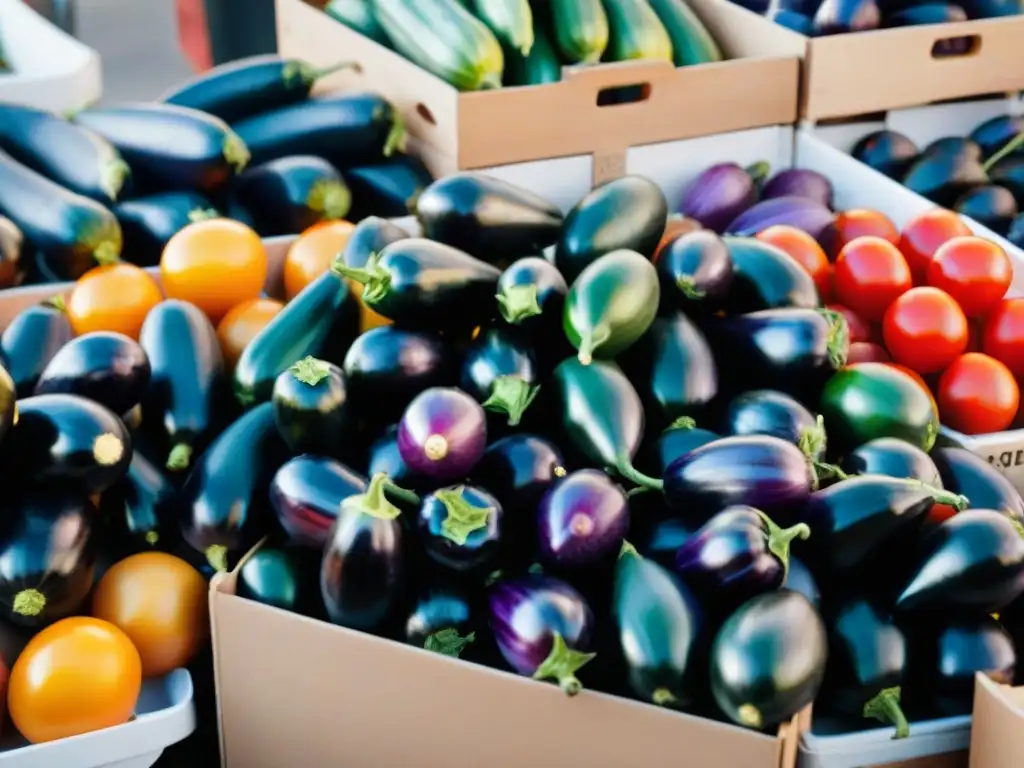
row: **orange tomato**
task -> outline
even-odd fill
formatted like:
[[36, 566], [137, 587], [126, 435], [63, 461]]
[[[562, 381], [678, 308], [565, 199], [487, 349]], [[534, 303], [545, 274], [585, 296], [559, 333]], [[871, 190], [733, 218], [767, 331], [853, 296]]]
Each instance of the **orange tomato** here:
[[282, 303], [271, 299], [259, 298], [237, 305], [227, 313], [217, 326], [217, 334], [227, 366], [233, 367], [250, 341], [285, 307]]
[[164, 299], [155, 280], [142, 269], [134, 265], [122, 262], [114, 264], [94, 267], [79, 278], [64, 301], [69, 322], [76, 335], [97, 331], [118, 332], [137, 340], [143, 323], [150, 309]]
[[354, 228], [353, 224], [344, 220], [335, 220], [316, 224], [304, 231], [289, 249], [285, 258], [283, 270], [283, 278], [286, 298], [290, 300], [311, 282], [328, 270], [335, 259], [344, 248]]
[[110, 568], [97, 585], [93, 598], [93, 615], [116, 626], [130, 638], [141, 659], [142, 676], [147, 677], [163, 675], [188, 663], [208, 636], [207, 603], [207, 584], [199, 572], [180, 558], [162, 552], [144, 552], [123, 559]]
[[877, 211], [865, 209], [852, 209], [840, 213], [836, 216], [834, 224], [835, 237], [834, 244], [834, 251], [837, 255], [847, 243], [859, 237], [866, 236], [875, 236], [886, 240], [897, 247], [900, 242], [900, 233], [893, 222], [883, 214]]
[[681, 236], [702, 229], [700, 223], [693, 219], [680, 215], [673, 215], [668, 217], [665, 229], [661, 239], [655, 251], [653, 260], [656, 264], [662, 250], [669, 244]]
[[141, 690], [142, 670], [139, 653], [125, 633], [108, 622], [88, 617], [75, 617], [62, 620], [42, 630], [30, 641], [17, 659], [11, 672], [8, 689], [8, 711], [17, 730], [31, 743], [47, 742], [123, 724], [131, 718]]
[[261, 294], [267, 275], [267, 254], [259, 237], [253, 230], [241, 223], [226, 219], [211, 219], [190, 224], [180, 231], [167, 243], [161, 258], [160, 267], [164, 290], [167, 296], [190, 302], [199, 307], [216, 323], [233, 307], [245, 301], [256, 298]]
[[795, 259], [812, 278], [817, 288], [821, 302], [825, 303], [829, 300], [832, 289], [832, 269], [824, 251], [815, 239], [807, 233], [795, 227], [784, 225], [774, 225], [756, 234], [757, 239], [775, 246]]

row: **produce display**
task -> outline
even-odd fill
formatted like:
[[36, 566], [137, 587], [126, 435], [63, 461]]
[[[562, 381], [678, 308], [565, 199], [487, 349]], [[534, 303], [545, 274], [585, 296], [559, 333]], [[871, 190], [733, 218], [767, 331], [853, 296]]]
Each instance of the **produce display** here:
[[324, 9], [329, 16], [372, 40], [391, 49], [460, 90], [471, 91], [509, 86], [541, 85], [561, 80], [561, 66], [644, 59], [666, 61], [678, 67], [719, 61], [724, 57], [716, 42], [685, 0], [475, 0], [329, 0]]

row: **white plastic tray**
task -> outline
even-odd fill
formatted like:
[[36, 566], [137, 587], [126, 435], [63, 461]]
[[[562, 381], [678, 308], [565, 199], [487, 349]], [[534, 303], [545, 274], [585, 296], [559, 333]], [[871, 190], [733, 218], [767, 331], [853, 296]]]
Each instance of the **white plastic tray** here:
[[971, 716], [958, 716], [911, 724], [911, 734], [905, 739], [893, 740], [893, 727], [880, 727], [849, 734], [823, 735], [807, 732], [802, 735], [799, 758], [799, 768], [864, 768], [920, 759], [932, 756], [968, 750], [971, 734]]

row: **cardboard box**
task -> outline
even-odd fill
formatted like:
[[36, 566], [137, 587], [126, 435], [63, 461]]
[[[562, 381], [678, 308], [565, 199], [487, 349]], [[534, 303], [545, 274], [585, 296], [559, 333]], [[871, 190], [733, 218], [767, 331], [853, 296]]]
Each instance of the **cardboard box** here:
[[[353, 31], [302, 0], [277, 0], [278, 47], [282, 55], [300, 57], [323, 67], [348, 58], [359, 63], [360, 70], [340, 72], [321, 83], [321, 90], [360, 89], [380, 92], [399, 108], [419, 153], [436, 175], [523, 161], [582, 154], [592, 155], [597, 179], [608, 179], [622, 174], [625, 149], [634, 146], [775, 124], [791, 124], [796, 118], [798, 63], [795, 53], [777, 53], [774, 49], [785, 48], [785, 29], [756, 30], [758, 20], [728, 2], [700, 14], [726, 55], [747, 57], [718, 63], [676, 69], [666, 63], [640, 61], [565, 69], [561, 83], [463, 93], [399, 55]], [[598, 95], [605, 90], [641, 85], [642, 101], [598, 107]]]
[[974, 701], [974, 723], [972, 731], [969, 768], [1011, 768], [1020, 765], [1024, 751], [1024, 687], [1012, 687], [996, 683], [986, 676], [978, 674], [976, 678]]

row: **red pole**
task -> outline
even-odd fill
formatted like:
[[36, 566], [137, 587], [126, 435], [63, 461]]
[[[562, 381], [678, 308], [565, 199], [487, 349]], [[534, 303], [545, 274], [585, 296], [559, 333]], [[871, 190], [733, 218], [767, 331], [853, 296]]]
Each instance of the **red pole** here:
[[203, 71], [212, 67], [212, 51], [205, 17], [204, 0], [176, 0], [179, 46], [188, 60], [197, 71]]

